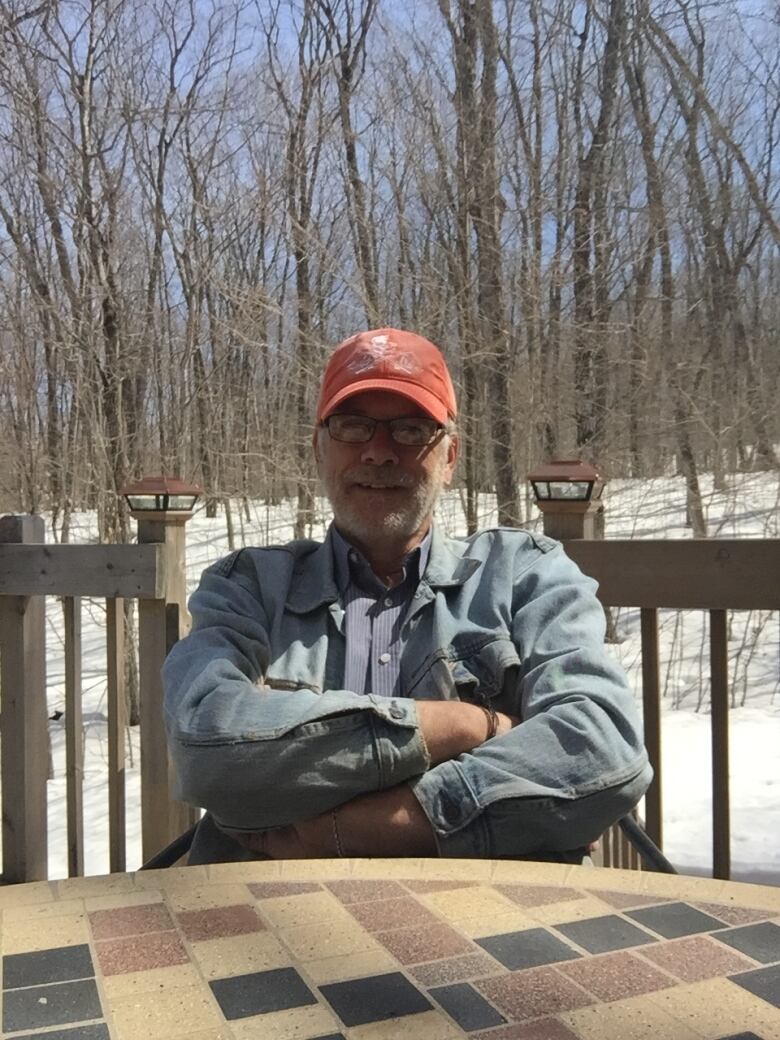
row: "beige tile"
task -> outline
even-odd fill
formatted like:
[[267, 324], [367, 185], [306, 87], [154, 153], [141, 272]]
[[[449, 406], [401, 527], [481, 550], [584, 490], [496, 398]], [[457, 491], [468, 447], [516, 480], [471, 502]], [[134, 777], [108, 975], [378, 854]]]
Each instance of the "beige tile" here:
[[319, 985], [398, 970], [398, 962], [383, 948], [375, 950], [349, 954], [306, 963], [305, 972], [314, 985]]
[[560, 884], [570, 884], [576, 887], [584, 887], [584, 880], [572, 880], [570, 874], [573, 869], [577, 871], [585, 878], [596, 872], [590, 869], [580, 868], [574, 868], [567, 864], [504, 860], [493, 862], [491, 880], [493, 884], [507, 883], [553, 885]]
[[49, 882], [31, 882], [24, 884], [10, 884], [0, 886], [0, 909], [4, 910], [9, 907], [34, 905], [33, 904], [50, 902], [55, 899], [55, 890]]
[[556, 925], [562, 923], [589, 919], [616, 913], [614, 908], [595, 898], [583, 898], [527, 908], [528, 914], [538, 922], [545, 925]]
[[568, 1026], [583, 1040], [666, 1040], [701, 1040], [701, 1033], [685, 1026], [677, 1019], [647, 1002], [647, 997], [642, 997], [583, 1009], [558, 1016], [563, 1023]]
[[187, 1040], [234, 1040], [235, 1035], [227, 1025], [223, 1025], [215, 1029], [200, 1030], [187, 1034]]
[[362, 951], [375, 951], [383, 948], [355, 922], [346, 925], [327, 923], [287, 929], [279, 933], [281, 939], [297, 958], [303, 961], [320, 960]]
[[266, 970], [289, 965], [291, 960], [289, 952], [273, 935], [267, 932], [260, 932], [235, 937], [225, 937], [191, 944], [191, 955], [205, 977], [209, 979]]
[[450, 1019], [435, 1011], [421, 1013], [355, 1027], [345, 1030], [348, 1040], [424, 1040], [454, 1040], [454, 1038], [462, 1038], [463, 1034]]
[[517, 904], [513, 903], [492, 888], [480, 888], [476, 887], [429, 893], [417, 894], [417, 898], [438, 912], [450, 922], [456, 922], [473, 918], [493, 917], [518, 910]]
[[274, 880], [279, 880], [283, 872], [284, 861], [249, 861], [246, 862], [209, 864], [205, 868], [209, 882], [230, 884]]
[[104, 895], [108, 896], [121, 893], [134, 891], [135, 887], [133, 876], [126, 874], [119, 874], [83, 877], [64, 879], [53, 883], [59, 898], [89, 898]]
[[617, 891], [634, 894], [646, 893], [644, 872], [638, 871], [620, 870], [608, 868], [585, 868], [572, 866], [568, 868], [570, 872], [567, 883], [573, 887], [593, 891], [600, 890]]
[[475, 939], [493, 935], [539, 927], [539, 922], [522, 909], [518, 908], [507, 913], [484, 918], [472, 918], [468, 920], [458, 922], [458, 930], [470, 938]]
[[3, 922], [18, 921], [42, 921], [57, 917], [83, 914], [85, 910], [84, 900], [70, 899], [23, 906], [11, 906], [2, 910]]
[[320, 1004], [270, 1013], [230, 1023], [236, 1040], [306, 1040], [340, 1031], [340, 1025], [335, 1016]]
[[141, 994], [155, 994], [178, 988], [203, 986], [202, 981], [196, 967], [190, 964], [183, 964], [152, 970], [124, 973], [102, 977], [101, 986], [109, 1001]]
[[242, 904], [253, 904], [255, 900], [245, 883], [221, 884], [216, 883], [210, 884], [206, 883], [193, 886], [181, 886], [169, 888], [165, 895], [169, 905], [174, 911], [192, 910], [221, 907]]
[[161, 891], [152, 889], [108, 895], [101, 895], [84, 899], [84, 905], [88, 911], [120, 908], [127, 906], [147, 905], [153, 903], [162, 901], [163, 896]]
[[139, 871], [134, 874], [135, 887], [139, 889], [152, 888], [166, 889], [182, 886], [207, 884], [209, 875], [206, 866], [200, 865], [184, 866], [156, 870]]
[[198, 1030], [218, 1030], [224, 1025], [216, 1005], [202, 987], [187, 986], [176, 988], [156, 995], [154, 1000], [149, 1000], [145, 993], [119, 998], [112, 1002], [110, 1010], [113, 1023], [111, 1033], [113, 1040], [164, 1040], [176, 1036], [190, 1036]]
[[375, 869], [374, 860], [358, 861], [347, 859], [322, 859], [320, 860], [289, 860], [280, 862], [281, 869], [280, 876], [282, 880], [334, 880], [347, 878], [353, 875], [355, 862], [362, 862], [372, 864], [371, 870]]
[[714, 979], [649, 994], [647, 1000], [688, 1027], [698, 1030], [705, 1036], [725, 1036], [732, 1033], [752, 1031], [764, 1036], [780, 1036], [780, 1011], [727, 979]]
[[294, 928], [299, 926], [330, 922], [339, 923], [345, 926], [354, 923], [354, 919], [335, 896], [327, 891], [300, 894], [295, 896], [263, 899], [258, 905], [258, 909], [266, 920], [274, 927], [280, 929]]
[[71, 914], [48, 919], [44, 929], [40, 921], [28, 920], [20, 920], [4, 923], [2, 939], [3, 951], [4, 955], [83, 944], [88, 942], [90, 938], [86, 914]]

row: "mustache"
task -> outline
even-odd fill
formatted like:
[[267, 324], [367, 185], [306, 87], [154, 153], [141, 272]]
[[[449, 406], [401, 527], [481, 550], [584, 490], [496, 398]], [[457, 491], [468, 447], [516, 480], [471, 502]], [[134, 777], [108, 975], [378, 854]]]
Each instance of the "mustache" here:
[[411, 475], [401, 472], [387, 473], [378, 468], [366, 466], [358, 466], [351, 469], [345, 474], [347, 481], [351, 484], [368, 484], [382, 487], [395, 488], [402, 487], [406, 488], [414, 486], [414, 480]]

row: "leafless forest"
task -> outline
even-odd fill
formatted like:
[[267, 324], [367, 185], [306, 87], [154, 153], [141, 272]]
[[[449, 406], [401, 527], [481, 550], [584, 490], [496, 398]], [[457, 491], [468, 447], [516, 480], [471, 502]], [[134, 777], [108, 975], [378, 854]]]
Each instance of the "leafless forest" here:
[[526, 509], [519, 488], [528, 467], [552, 455], [590, 458], [613, 476], [685, 475], [693, 533], [704, 533], [697, 474], [777, 466], [780, 298], [780, 179], [780, 10], [774, 0], [368, 0], [77, 0], [2, 0], [0, 18], [0, 510], [53, 511], [56, 537], [67, 541], [72, 510], [97, 509], [102, 538], [125, 541], [130, 529], [115, 492], [141, 473], [178, 474], [203, 484], [211, 511], [228, 499], [297, 497], [297, 531], [305, 532], [312, 510], [311, 419], [319, 368], [331, 345], [359, 327], [391, 324], [415, 328], [443, 346], [459, 385], [465, 453], [460, 476], [472, 525], [479, 490], [496, 490], [501, 522], [522, 523]]

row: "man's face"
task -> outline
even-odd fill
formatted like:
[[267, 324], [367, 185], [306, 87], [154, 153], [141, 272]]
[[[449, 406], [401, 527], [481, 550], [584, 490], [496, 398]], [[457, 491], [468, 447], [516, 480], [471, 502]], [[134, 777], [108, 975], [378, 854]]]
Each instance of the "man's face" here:
[[[369, 542], [383, 536], [406, 538], [424, 534], [430, 524], [434, 507], [441, 490], [450, 484], [456, 461], [458, 445], [457, 437], [441, 434], [430, 444], [420, 447], [398, 445], [393, 441], [387, 426], [379, 425], [369, 442], [356, 444], [334, 441], [326, 429], [318, 429], [315, 436], [315, 449], [320, 475], [332, 507], [336, 523], [342, 533], [361, 542]], [[426, 416], [425, 412], [407, 398], [387, 391], [365, 391], [349, 398], [336, 410], [345, 414], [366, 416], [380, 420]]]

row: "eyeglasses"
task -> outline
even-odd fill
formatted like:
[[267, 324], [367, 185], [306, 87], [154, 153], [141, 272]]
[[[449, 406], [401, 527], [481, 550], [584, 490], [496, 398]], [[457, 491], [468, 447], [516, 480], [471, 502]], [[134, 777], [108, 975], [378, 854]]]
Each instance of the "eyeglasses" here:
[[424, 446], [430, 444], [444, 428], [442, 424], [426, 417], [403, 417], [387, 420], [381, 420], [365, 416], [335, 413], [324, 420], [323, 424], [328, 430], [330, 436], [337, 441], [347, 443], [367, 443], [372, 439], [378, 425], [387, 426], [393, 442], [402, 446]]

